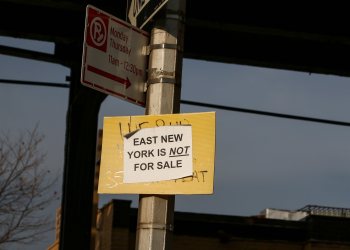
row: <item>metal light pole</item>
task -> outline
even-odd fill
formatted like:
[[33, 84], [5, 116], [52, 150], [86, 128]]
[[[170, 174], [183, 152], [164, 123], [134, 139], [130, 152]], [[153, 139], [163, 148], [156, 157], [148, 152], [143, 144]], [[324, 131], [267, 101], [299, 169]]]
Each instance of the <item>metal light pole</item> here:
[[[165, 13], [164, 19], [159, 19], [156, 24], [151, 33], [150, 52], [148, 78], [146, 115], [179, 113], [180, 107], [181, 84], [184, 32], [184, 23], [186, 4], [186, 0], [170, 0], [165, 6], [164, 14]], [[139, 195], [139, 206], [136, 245], [136, 249], [140, 250], [149, 249], [155, 250], [162, 249], [171, 249], [171, 243], [168, 239], [172, 237], [175, 195]]]

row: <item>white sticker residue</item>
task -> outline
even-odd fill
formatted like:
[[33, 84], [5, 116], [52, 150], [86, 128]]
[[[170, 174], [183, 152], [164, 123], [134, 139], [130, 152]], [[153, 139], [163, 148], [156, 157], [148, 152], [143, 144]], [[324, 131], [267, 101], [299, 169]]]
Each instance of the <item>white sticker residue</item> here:
[[144, 128], [129, 134], [124, 137], [124, 183], [129, 183], [150, 182], [176, 179], [193, 175], [192, 150], [192, 126], [161, 126], [163, 127], [148, 128]]

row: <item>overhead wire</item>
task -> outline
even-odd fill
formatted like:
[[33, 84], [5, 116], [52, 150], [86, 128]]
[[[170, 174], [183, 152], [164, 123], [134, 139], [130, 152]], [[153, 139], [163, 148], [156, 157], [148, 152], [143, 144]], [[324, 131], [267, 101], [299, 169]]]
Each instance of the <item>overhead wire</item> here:
[[[180, 100], [181, 104], [212, 108], [222, 110], [253, 114], [258, 115], [274, 117], [289, 119], [305, 121], [319, 123], [334, 125], [343, 126], [350, 126], [350, 122], [339, 121], [327, 119], [314, 118], [310, 117], [294, 115], [278, 113], [274, 112], [262, 111], [251, 109], [241, 108], [229, 106], [199, 102], [187, 100]], [[64, 83], [41, 82], [29, 81], [12, 80], [6, 79], [0, 79], [0, 83], [10, 84], [29, 85], [39, 86], [52, 87], [69, 88], [70, 84]]]
[[251, 109], [240, 108], [234, 107], [230, 107], [221, 105], [204, 103], [192, 101], [185, 100], [181, 100], [181, 103], [189, 105], [201, 106], [230, 111], [240, 112], [245, 113], [249, 113], [259, 115], [275, 117], [290, 119], [306, 121], [313, 122], [328, 124], [343, 126], [350, 126], [349, 122], [338, 121], [326, 119], [313, 118], [309, 117], [293, 115], [278, 113], [264, 111], [260, 111]]

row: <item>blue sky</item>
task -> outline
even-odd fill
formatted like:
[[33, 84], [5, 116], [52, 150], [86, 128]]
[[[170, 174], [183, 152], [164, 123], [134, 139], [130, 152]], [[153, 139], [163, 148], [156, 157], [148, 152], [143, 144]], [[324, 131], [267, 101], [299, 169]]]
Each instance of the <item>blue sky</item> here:
[[[350, 188], [350, 128], [346, 127], [219, 110], [197, 106], [181, 105], [181, 113], [216, 111], [217, 125], [214, 195], [202, 195], [176, 196], [176, 210], [192, 212], [249, 216], [259, 214], [264, 208], [298, 209], [309, 204], [350, 208], [349, 192]], [[289, 71], [185, 59], [183, 64], [182, 99], [265, 111], [350, 122], [350, 83], [348, 78], [328, 75], [313, 74]], [[15, 85], [0, 83], [0, 131], [13, 135], [39, 124], [39, 129], [46, 137], [41, 149], [47, 153], [45, 165], [60, 175], [63, 170], [63, 156], [66, 115], [69, 89], [61, 88]], [[0, 55], [0, 79], [25, 80], [44, 82], [65, 83], [66, 76], [70, 74], [69, 69], [60, 65]], [[145, 109], [114, 97], [109, 96], [102, 104], [99, 117], [99, 127], [102, 128], [103, 116], [143, 115]], [[16, 46], [47, 52], [53, 52], [53, 44], [0, 37], [0, 44]], [[112, 198], [129, 199], [133, 200], [132, 206], [137, 207], [138, 195], [100, 195], [100, 206]], [[44, 250], [53, 240], [54, 234], [52, 231], [40, 245]], [[58, 202], [50, 208], [50, 213], [54, 216]], [[62, 190], [59, 182], [57, 189]], [[22, 250], [35, 248], [22, 248]]]

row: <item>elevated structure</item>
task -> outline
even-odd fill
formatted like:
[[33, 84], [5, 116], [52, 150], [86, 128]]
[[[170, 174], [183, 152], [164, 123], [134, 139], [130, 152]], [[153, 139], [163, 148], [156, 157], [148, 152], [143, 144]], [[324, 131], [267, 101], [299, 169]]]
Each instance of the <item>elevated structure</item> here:
[[[187, 1], [184, 54], [185, 58], [285, 69], [296, 70], [311, 73], [318, 73], [350, 76], [350, 32], [348, 28], [348, 17], [346, 3], [317, 3], [317, 7], [310, 3], [285, 2], [276, 4], [272, 7], [262, 2], [257, 3], [248, 1], [233, 4], [224, 1], [213, 4], [205, 4], [201, 1]], [[81, 55], [81, 44], [83, 37], [85, 8], [88, 3], [92, 4], [126, 21], [127, 0], [76, 1], [62, 0], [37, 0], [33, 1], [17, 0], [0, 0], [2, 13], [0, 20], [2, 24], [0, 28], [0, 35], [54, 42], [56, 46], [55, 56], [48, 57], [28, 53], [1, 46], [0, 53], [29, 57], [61, 63], [70, 65], [66, 56], [70, 53]], [[144, 28], [150, 29], [150, 24]]]

